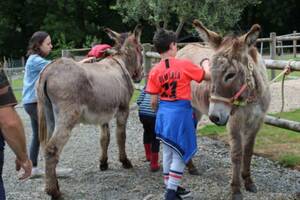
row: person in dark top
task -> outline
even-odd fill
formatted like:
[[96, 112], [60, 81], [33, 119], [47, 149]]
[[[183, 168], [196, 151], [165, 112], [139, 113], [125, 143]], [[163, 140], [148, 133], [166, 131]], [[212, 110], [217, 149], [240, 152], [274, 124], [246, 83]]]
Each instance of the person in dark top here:
[[24, 171], [19, 179], [24, 179], [30, 177], [32, 168], [32, 163], [28, 156], [26, 148], [26, 141], [24, 128], [20, 118], [14, 108], [17, 103], [16, 99], [13, 93], [3, 69], [0, 68], [0, 175], [1, 173], [0, 180], [0, 200], [6, 200], [5, 194], [4, 185], [2, 177], [2, 173], [4, 161], [4, 151], [5, 141], [10, 147], [13, 151], [16, 156], [16, 170], [20, 171], [21, 167]]

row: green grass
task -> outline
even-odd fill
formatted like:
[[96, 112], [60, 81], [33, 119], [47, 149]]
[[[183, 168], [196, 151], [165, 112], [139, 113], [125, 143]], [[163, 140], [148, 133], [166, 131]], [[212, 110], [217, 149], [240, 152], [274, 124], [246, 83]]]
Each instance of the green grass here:
[[285, 154], [279, 157], [279, 163], [284, 166], [287, 167], [293, 167], [297, 165], [299, 165], [300, 161], [300, 156], [292, 154]]
[[130, 102], [130, 104], [135, 103], [137, 100], [139, 96], [140, 92], [140, 90], [135, 90]]
[[204, 136], [215, 136], [220, 135], [218, 136], [225, 135], [226, 135], [226, 130], [225, 126], [208, 125], [204, 126], [204, 127], [200, 129], [200, 134]]
[[[288, 76], [284, 77], [286, 78], [286, 80], [290, 79], [290, 77], [300, 77], [300, 71], [295, 71], [291, 72]], [[271, 71], [269, 68], [267, 71], [268, 75], [268, 78], [269, 80], [273, 79], [271, 77]], [[275, 77], [281, 73], [283, 71], [281, 70], [275, 70]], [[275, 81], [277, 82], [282, 80], [283, 76], [280, 77], [280, 78]]]
[[[256, 140], [254, 152], [259, 155], [265, 156], [273, 160], [277, 161], [284, 166], [300, 169], [300, 133], [264, 124], [261, 129], [257, 135]], [[219, 127], [215, 125], [207, 125], [197, 131], [201, 135], [210, 137], [224, 141], [228, 144], [228, 134], [225, 127]], [[275, 116], [291, 120], [300, 122], [300, 109], [294, 111], [277, 114], [273, 114]]]
[[[134, 91], [134, 93], [131, 99], [130, 104], [135, 103], [137, 100], [139, 96], [141, 91], [137, 89]], [[140, 86], [144, 86], [145, 84], [145, 79], [142, 79], [140, 83], [139, 84]]]
[[295, 121], [300, 122], [300, 109], [296, 109], [296, 110], [288, 112], [284, 112], [280, 113], [272, 114], [272, 116], [280, 117], [281, 118], [285, 118], [290, 120], [294, 120]]
[[299, 53], [298, 55], [295, 59], [294, 56], [291, 54], [283, 54], [285, 55], [277, 56], [276, 55], [275, 60], [291, 60], [300, 61]]
[[[23, 79], [21, 78], [13, 80], [12, 81], [12, 87], [14, 90], [14, 93], [18, 102], [21, 102], [22, 98], [22, 90], [20, 90], [23, 86]], [[16, 88], [18, 88], [18, 90], [14, 89]]]

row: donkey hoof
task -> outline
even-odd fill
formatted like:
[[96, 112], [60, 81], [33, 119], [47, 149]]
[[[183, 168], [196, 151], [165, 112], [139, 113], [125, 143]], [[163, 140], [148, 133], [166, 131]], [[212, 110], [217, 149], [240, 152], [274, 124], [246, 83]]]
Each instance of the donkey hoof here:
[[55, 199], [60, 199], [61, 195], [62, 195], [60, 191], [58, 182], [57, 179], [55, 184], [50, 184], [52, 185], [50, 186], [47, 185], [49, 184], [50, 185], [49, 183], [47, 184], [46, 183], [45, 192], [52, 197], [51, 199], [57, 200]]
[[231, 200], [243, 200], [243, 197], [241, 193], [235, 193], [237, 194], [232, 194], [231, 196]]
[[62, 195], [60, 191], [55, 188], [45, 188], [45, 192], [52, 197], [50, 198], [55, 200], [60, 199], [61, 195]]
[[198, 176], [201, 175], [201, 174], [197, 168], [190, 168], [192, 169], [188, 169], [189, 174], [192, 175]]
[[257, 193], [257, 188], [254, 183], [252, 183], [248, 185], [245, 185], [245, 189], [250, 192], [255, 193]]
[[126, 159], [122, 161], [121, 160], [123, 167], [124, 168], [126, 169], [133, 168], [133, 166], [129, 160], [128, 159]]
[[108, 169], [108, 163], [101, 163], [99, 167], [101, 171], [104, 171]]

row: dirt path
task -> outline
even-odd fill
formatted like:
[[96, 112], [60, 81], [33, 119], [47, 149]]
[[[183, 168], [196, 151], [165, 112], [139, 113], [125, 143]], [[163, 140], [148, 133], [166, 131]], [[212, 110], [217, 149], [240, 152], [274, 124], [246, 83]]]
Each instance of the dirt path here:
[[[70, 140], [67, 144], [62, 154], [59, 165], [67, 167], [72, 167], [74, 169], [69, 178], [59, 179], [61, 189], [64, 194], [64, 199], [71, 200], [136, 200], [149, 199], [156, 200], [163, 199], [163, 193], [162, 170], [155, 173], [149, 172], [148, 163], [144, 161], [143, 147], [142, 142], [142, 128], [137, 116], [137, 112], [133, 111], [130, 115], [127, 130], [127, 153], [135, 168], [129, 170], [123, 169], [118, 160], [117, 148], [114, 134], [115, 124], [111, 124], [112, 129], [111, 134], [112, 139], [109, 149], [109, 170], [104, 172], [100, 171], [98, 167], [99, 163], [99, 131], [97, 127], [88, 125], [81, 125], [76, 127]], [[205, 137], [199, 137], [198, 142], [199, 150], [196, 155], [195, 159], [195, 163], [202, 173], [200, 176], [191, 176], [186, 173], [182, 184], [192, 190], [194, 200], [220, 200], [227, 199], [228, 195], [231, 172], [231, 164], [229, 156], [229, 148], [221, 142], [212, 140]], [[278, 164], [264, 158], [254, 156], [252, 167], [252, 172], [259, 191], [258, 193], [252, 194], [243, 190], [244, 200], [288, 200], [297, 199], [294, 194], [300, 191], [300, 172], [280, 167]], [[29, 200], [50, 199], [43, 191], [43, 178], [31, 179], [25, 182], [19, 182], [16, 177], [16, 173], [14, 170], [14, 156], [8, 147], [6, 147], [4, 173], [4, 179], [8, 200]], [[286, 111], [297, 107], [300, 103], [300, 89], [298, 80], [297, 85], [295, 82], [287, 83], [286, 92]], [[30, 122], [28, 117], [24, 112], [22, 108], [17, 108], [25, 124], [28, 144], [30, 140]], [[272, 97], [274, 96], [270, 110], [274, 112], [278, 109], [278, 96], [276, 86], [272, 86]], [[40, 166], [44, 165], [43, 160], [40, 160]]]
[[[300, 79], [295, 79], [297, 80], [289, 80], [284, 82], [284, 111], [288, 111], [292, 110], [296, 108], [300, 108]], [[282, 103], [282, 97], [281, 82], [276, 82], [271, 85], [271, 103], [269, 108], [269, 112], [273, 113], [278, 112], [280, 112], [281, 107]]]

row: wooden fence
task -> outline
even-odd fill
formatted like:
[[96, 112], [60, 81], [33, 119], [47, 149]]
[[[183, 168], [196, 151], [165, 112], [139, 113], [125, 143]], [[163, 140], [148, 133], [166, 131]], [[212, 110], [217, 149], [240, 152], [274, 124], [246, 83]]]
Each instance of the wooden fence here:
[[[260, 52], [262, 56], [263, 54], [264, 41], [265, 43], [266, 41], [269, 45], [270, 54], [269, 52], [270, 57], [269, 58], [273, 60], [275, 59], [276, 55], [276, 54], [280, 56], [284, 53], [283, 49], [289, 48], [290, 50], [292, 47], [292, 53], [294, 58], [298, 57], [297, 56], [297, 47], [300, 47], [300, 45], [297, 45], [297, 41], [300, 40], [300, 33], [298, 33], [295, 31], [292, 32], [294, 33], [278, 36], [277, 37], [275, 32], [270, 33], [270, 37], [268, 38], [260, 38], [256, 41], [260, 44]], [[271, 78], [273, 79], [275, 76], [275, 71], [273, 70], [271, 70]], [[292, 42], [292, 45], [283, 45], [284, 42]]]
[[[268, 38], [260, 38], [256, 41], [260, 44], [260, 52], [263, 56], [263, 52], [264, 44], [266, 41], [269, 45], [271, 59], [274, 59], [276, 54], [283, 55], [284, 51], [282, 50], [287, 48], [292, 49], [292, 53], [294, 58], [296, 58], [297, 54], [297, 47], [300, 47], [300, 45], [297, 44], [297, 41], [300, 40], [300, 33], [297, 33], [295, 30], [293, 33], [279, 36], [278, 35], [277, 37], [275, 32], [270, 33], [270, 37]], [[292, 42], [292, 45], [286, 45], [282, 44], [285, 42]]]

